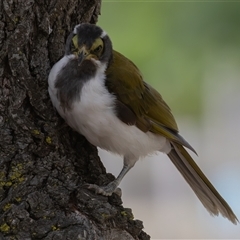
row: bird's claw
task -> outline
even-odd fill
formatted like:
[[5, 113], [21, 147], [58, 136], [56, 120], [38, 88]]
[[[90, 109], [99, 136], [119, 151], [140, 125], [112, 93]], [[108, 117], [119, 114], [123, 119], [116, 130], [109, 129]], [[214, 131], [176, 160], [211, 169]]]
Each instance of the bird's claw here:
[[110, 182], [108, 185], [104, 186], [99, 186], [95, 184], [85, 184], [84, 186], [89, 189], [93, 190], [96, 194], [100, 194], [106, 196], [111, 196], [113, 192], [114, 193], [115, 193], [121, 197], [122, 193], [120, 188], [117, 188], [118, 185], [113, 181], [114, 182]]

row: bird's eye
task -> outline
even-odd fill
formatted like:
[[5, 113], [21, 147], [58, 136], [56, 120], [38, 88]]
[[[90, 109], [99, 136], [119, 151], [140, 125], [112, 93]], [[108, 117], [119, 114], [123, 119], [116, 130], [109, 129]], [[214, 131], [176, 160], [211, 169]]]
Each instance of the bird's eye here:
[[100, 45], [94, 49], [95, 54], [96, 53], [99, 53], [102, 49], [102, 45]]

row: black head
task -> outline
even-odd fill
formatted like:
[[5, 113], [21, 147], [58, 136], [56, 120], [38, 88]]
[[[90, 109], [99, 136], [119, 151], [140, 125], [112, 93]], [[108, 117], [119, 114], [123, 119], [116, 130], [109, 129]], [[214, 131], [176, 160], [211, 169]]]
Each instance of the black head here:
[[112, 57], [112, 44], [110, 39], [106, 33], [99, 27], [93, 24], [83, 23], [75, 26], [74, 30], [69, 36], [66, 43], [65, 55], [75, 54], [78, 59], [80, 64], [85, 60], [89, 60], [93, 59], [98, 60], [101, 62], [109, 63]]

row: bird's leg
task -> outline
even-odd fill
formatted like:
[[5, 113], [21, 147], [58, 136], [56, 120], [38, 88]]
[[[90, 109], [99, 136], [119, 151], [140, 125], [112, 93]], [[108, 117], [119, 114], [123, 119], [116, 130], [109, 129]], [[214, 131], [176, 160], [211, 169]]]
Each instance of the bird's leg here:
[[87, 188], [89, 189], [93, 189], [97, 194], [101, 194], [107, 196], [113, 195], [111, 194], [116, 191], [117, 193], [118, 187], [123, 178], [126, 174], [134, 165], [137, 160], [133, 159], [129, 160], [128, 158], [124, 157], [124, 164], [122, 169], [120, 173], [116, 179], [108, 184], [109, 185], [104, 186], [100, 186], [93, 184], [87, 184]]

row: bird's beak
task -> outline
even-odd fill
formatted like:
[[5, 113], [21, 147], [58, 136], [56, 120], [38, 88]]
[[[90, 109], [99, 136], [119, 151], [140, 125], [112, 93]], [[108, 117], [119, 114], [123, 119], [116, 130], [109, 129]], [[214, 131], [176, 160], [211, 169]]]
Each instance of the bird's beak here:
[[79, 48], [78, 57], [78, 65], [80, 65], [89, 54], [85, 46], [83, 46], [80, 50]]
[[86, 60], [94, 59], [98, 60], [97, 56], [91, 53], [89, 49], [88, 51], [84, 45], [82, 48], [81, 47], [77, 53], [78, 59], [78, 65], [80, 66], [83, 61]]

